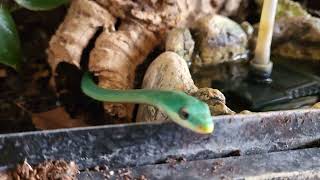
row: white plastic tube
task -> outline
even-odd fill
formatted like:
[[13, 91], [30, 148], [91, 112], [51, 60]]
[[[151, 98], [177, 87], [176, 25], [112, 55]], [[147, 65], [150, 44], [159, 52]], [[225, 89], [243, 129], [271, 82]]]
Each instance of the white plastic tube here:
[[256, 70], [265, 72], [266, 73], [271, 74], [272, 68], [272, 63], [270, 60], [270, 51], [272, 39], [274, 25], [278, 0], [264, 0], [263, 5], [259, 28], [258, 37], [255, 52], [255, 56], [253, 60], [252, 59], [251, 64]]

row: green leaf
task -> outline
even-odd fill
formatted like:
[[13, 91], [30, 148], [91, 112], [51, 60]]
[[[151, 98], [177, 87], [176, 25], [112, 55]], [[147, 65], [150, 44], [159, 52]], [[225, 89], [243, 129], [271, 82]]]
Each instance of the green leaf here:
[[19, 36], [18, 35], [14, 21], [11, 16], [9, 10], [1, 6], [0, 7], [0, 63], [10, 66], [16, 69], [18, 68], [20, 64], [22, 59], [21, 52]]
[[25, 8], [30, 10], [37, 11], [41, 11], [50, 10], [55, 8], [63, 4], [65, 4], [69, 2], [69, 0], [15, 0], [16, 3]]

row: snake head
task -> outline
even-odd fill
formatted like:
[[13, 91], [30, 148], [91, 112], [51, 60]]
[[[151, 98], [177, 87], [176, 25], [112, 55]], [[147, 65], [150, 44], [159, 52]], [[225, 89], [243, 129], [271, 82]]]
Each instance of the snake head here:
[[162, 111], [166, 111], [167, 115], [176, 123], [195, 132], [203, 134], [209, 134], [213, 132], [214, 128], [214, 123], [213, 123], [209, 108], [207, 104], [193, 97], [181, 92], [176, 92], [168, 99], [167, 104], [162, 106], [168, 106], [164, 109], [161, 107]]
[[200, 101], [196, 102], [191, 103], [193, 104], [187, 104], [183, 106], [179, 109], [178, 114], [180, 119], [177, 123], [189, 129], [198, 133], [204, 134], [208, 134], [213, 132], [214, 128], [214, 126], [208, 105]]

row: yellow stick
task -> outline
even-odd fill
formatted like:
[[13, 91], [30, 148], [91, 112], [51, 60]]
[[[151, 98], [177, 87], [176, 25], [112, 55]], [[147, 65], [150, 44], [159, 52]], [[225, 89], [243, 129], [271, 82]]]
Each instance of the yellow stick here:
[[264, 0], [261, 18], [259, 27], [259, 31], [258, 36], [255, 52], [255, 56], [252, 62], [251, 62], [253, 66], [268, 73], [271, 73], [272, 67], [272, 63], [270, 60], [270, 50], [271, 44], [274, 25], [278, 0]]

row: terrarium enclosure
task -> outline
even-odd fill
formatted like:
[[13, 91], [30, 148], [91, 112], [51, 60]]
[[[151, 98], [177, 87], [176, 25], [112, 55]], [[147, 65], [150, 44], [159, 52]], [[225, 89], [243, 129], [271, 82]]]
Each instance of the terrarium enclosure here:
[[[195, 179], [262, 179], [283, 178], [296, 179], [317, 178], [320, 174], [319, 142], [320, 138], [319, 98], [320, 88], [320, 2], [313, 0], [278, 0], [273, 28], [270, 60], [273, 64], [270, 77], [262, 80], [251, 70], [262, 26], [260, 21], [264, 0], [63, 0], [49, 0], [43, 5], [40, 1], [32, 0], [0, 1], [0, 47], [5, 47], [0, 54], [0, 179]], [[200, 118], [201, 113], [210, 113], [209, 125]], [[88, 71], [93, 76], [93, 85], [84, 80]], [[194, 105], [180, 107], [186, 101]], [[19, 42], [12, 42], [13, 33]]]

